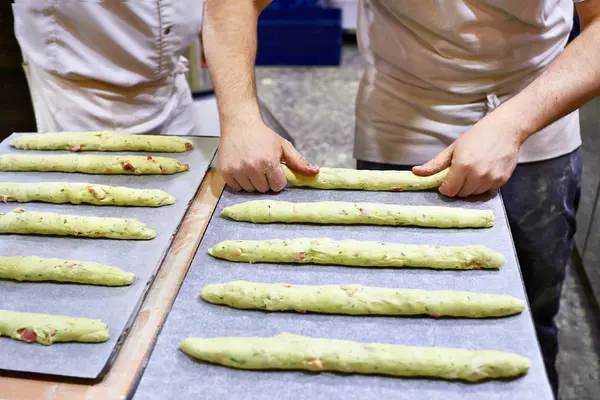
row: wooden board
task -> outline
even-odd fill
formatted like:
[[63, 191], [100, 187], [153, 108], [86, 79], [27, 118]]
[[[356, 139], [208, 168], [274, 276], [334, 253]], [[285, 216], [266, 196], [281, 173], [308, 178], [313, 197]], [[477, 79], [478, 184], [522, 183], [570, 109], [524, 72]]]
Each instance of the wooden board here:
[[225, 185], [223, 180], [215, 169], [210, 169], [207, 174], [195, 198], [187, 212], [180, 228], [152, 286], [149, 291], [134, 323], [111, 369], [101, 382], [82, 382], [52, 378], [33, 380], [22, 374], [6, 375], [0, 376], [0, 400], [28, 400], [32, 399], [61, 400], [125, 399], [141, 373], [154, 344], [159, 330], [175, 299]]

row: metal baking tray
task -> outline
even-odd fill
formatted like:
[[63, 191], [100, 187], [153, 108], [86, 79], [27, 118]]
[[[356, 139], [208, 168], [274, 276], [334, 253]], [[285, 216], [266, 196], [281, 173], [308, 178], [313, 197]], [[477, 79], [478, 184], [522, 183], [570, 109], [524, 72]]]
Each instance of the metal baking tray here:
[[[186, 211], [204, 177], [218, 145], [218, 138], [204, 138], [190, 137], [196, 146], [191, 152], [166, 154], [154, 153], [147, 154], [173, 157], [190, 164], [190, 171], [173, 175], [147, 176], [93, 175], [73, 173], [29, 172], [0, 172], [0, 182], [44, 182], [57, 181], [86, 182], [136, 188], [155, 188], [165, 190], [178, 198], [174, 205], [156, 208], [34, 203], [14, 203], [0, 204], [0, 214], [15, 208], [80, 215], [138, 219], [156, 230], [158, 237], [149, 241], [139, 241], [20, 235], [0, 235], [0, 255], [28, 255], [90, 261], [116, 266], [136, 274], [136, 281], [132, 286], [115, 288], [72, 284], [44, 283], [21, 283], [0, 279], [0, 309], [101, 319], [107, 323], [111, 336], [108, 342], [100, 344], [58, 343], [48, 347], [37, 344], [29, 344], [4, 337], [0, 337], [0, 371], [10, 371], [93, 379], [101, 377], [108, 369], [138, 311], [144, 296], [153, 280]], [[9, 147], [8, 142], [21, 134], [15, 134], [0, 144], [0, 154], [23, 152]], [[128, 153], [103, 153], [119, 155]]]
[[[341, 284], [356, 283], [370, 286], [460, 290], [506, 294], [522, 299], [526, 297], [501, 197], [481, 198], [476, 201], [453, 201], [433, 192], [408, 192], [398, 193], [318, 190], [291, 188], [278, 195], [224, 192], [158, 340], [134, 397], [136, 400], [161, 399], [324, 399], [368, 400], [399, 399], [490, 400], [512, 398], [523, 400], [552, 399], [528, 306], [522, 314], [513, 317], [481, 320], [367, 316], [347, 316], [246, 311], [206, 303], [198, 297], [205, 284], [241, 280], [273, 283], [284, 282], [295, 284]], [[409, 379], [393, 377], [283, 371], [243, 371], [196, 361], [178, 350], [179, 342], [188, 337], [249, 336], [270, 336], [282, 331], [317, 337], [421, 346], [457, 347], [468, 349], [489, 349], [513, 352], [530, 358], [531, 366], [528, 375], [512, 381], [492, 381], [475, 384], [428, 379]], [[353, 268], [334, 266], [261, 264], [234, 263], [209, 257], [207, 249], [223, 239], [282, 239], [295, 237], [329, 237], [335, 239], [377, 240], [400, 243], [450, 245], [483, 244], [505, 255], [507, 263], [498, 271], [443, 271], [420, 269]], [[365, 201], [412, 205], [441, 205], [479, 209], [494, 209], [496, 225], [489, 229], [431, 229], [414, 227], [340, 226], [300, 224], [277, 224], [259, 225], [232, 221], [218, 215], [225, 206], [244, 201], [266, 198], [289, 201]]]

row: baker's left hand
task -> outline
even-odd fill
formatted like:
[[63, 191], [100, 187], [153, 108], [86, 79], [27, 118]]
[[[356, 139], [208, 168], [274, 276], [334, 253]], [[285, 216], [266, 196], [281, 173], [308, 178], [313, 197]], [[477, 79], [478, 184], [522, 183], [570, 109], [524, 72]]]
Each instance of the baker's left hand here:
[[488, 116], [474, 125], [447, 148], [430, 161], [423, 165], [414, 167], [413, 172], [418, 175], [425, 176], [431, 175], [450, 167], [447, 175], [439, 190], [442, 194], [452, 197], [456, 196], [465, 197], [484, 193], [491, 190], [497, 190], [507, 182], [516, 167], [521, 141], [516, 133], [504, 129]]

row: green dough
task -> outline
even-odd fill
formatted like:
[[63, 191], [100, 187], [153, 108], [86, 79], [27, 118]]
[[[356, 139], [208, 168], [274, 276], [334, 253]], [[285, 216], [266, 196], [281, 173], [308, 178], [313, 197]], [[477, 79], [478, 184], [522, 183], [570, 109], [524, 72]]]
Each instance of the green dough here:
[[76, 283], [107, 286], [124, 286], [131, 285], [135, 279], [135, 275], [124, 271], [118, 268], [93, 262], [87, 262], [49, 258], [42, 258], [34, 256], [0, 256], [0, 279], [11, 279], [19, 281], [50, 281]]
[[429, 206], [408, 206], [372, 203], [358, 203], [327, 201], [319, 202], [295, 203], [269, 200], [255, 200], [223, 208], [222, 215], [237, 221], [245, 221], [257, 223], [283, 222], [288, 223], [345, 224], [396, 225], [410, 225], [443, 228], [463, 228], [472, 227], [477, 228], [492, 227], [494, 223], [494, 213], [490, 210], [473, 210], [449, 207]]
[[517, 354], [497, 351], [472, 351], [461, 349], [430, 347], [412, 347], [388, 344], [369, 343], [308, 337], [286, 333], [269, 338], [247, 337], [187, 338], [180, 345], [180, 349], [187, 354], [201, 360], [241, 369], [256, 370], [281, 369], [286, 370], [333, 371], [346, 373], [379, 374], [408, 377], [428, 377], [475, 382], [490, 379], [511, 378], [526, 374], [530, 365], [529, 360]]
[[327, 238], [296, 238], [298, 239], [281, 240], [277, 239], [260, 241], [251, 240], [225, 241], [219, 243], [209, 250], [209, 254], [215, 257], [239, 262], [286, 263], [307, 263], [366, 267], [420, 267], [438, 269], [497, 269], [504, 264], [504, 256], [480, 245], [457, 246], [410, 245], [379, 242], [367, 242], [352, 240], [337, 241]]
[[314, 177], [300, 175], [283, 164], [283, 168], [287, 181], [294, 186], [299, 186], [310, 187], [320, 189], [346, 189], [376, 191], [413, 191], [430, 189], [439, 187], [444, 180], [447, 173], [447, 169], [427, 177], [418, 176], [409, 171], [387, 171], [361, 170], [334, 168], [320, 168], [319, 174]]
[[6, 154], [0, 156], [0, 171], [29, 171], [52, 172], [74, 172], [92, 174], [109, 174], [142, 175], [172, 174], [189, 170], [189, 164], [183, 164], [176, 159], [163, 157], [139, 156], [87, 155], [70, 154], [62, 155], [18, 154]]
[[0, 310], [0, 336], [8, 336], [14, 339], [27, 342], [36, 342], [45, 345], [51, 345], [57, 342], [82, 342], [95, 343], [106, 342], [110, 337], [107, 326], [103, 321], [99, 320], [83, 318], [73, 318], [64, 316], [40, 314], [26, 313]]
[[439, 290], [432, 291], [409, 289], [397, 289], [368, 287], [355, 284], [345, 285], [325, 285], [321, 286], [293, 285], [281, 283], [271, 284], [240, 281], [235, 281], [222, 284], [205, 285], [200, 296], [208, 302], [226, 305], [241, 309], [259, 309], [271, 311], [288, 311], [359, 315], [429, 315], [435, 317], [447, 316], [454, 317], [480, 318], [509, 316], [523, 312], [524, 302], [513, 297], [505, 295]]
[[16, 209], [11, 212], [0, 215], [0, 234], [27, 234], [71, 236], [118, 239], [151, 239], [156, 236], [156, 232], [137, 220], [128, 219], [79, 216], [53, 213], [26, 211], [22, 209]]
[[175, 203], [175, 197], [161, 190], [151, 189], [136, 189], [84, 183], [50, 182], [26, 183], [14, 183], [0, 182], [0, 200], [5, 202], [14, 201], [22, 203], [36, 201], [59, 204], [64, 203], [80, 204], [87, 203], [97, 205], [130, 206], [158, 207]]
[[191, 141], [174, 136], [144, 135], [123, 134], [110, 132], [53, 132], [48, 133], [24, 135], [10, 142], [10, 146], [25, 150], [59, 150], [82, 151], [137, 151], [160, 152], [185, 152], [193, 149], [194, 145]]

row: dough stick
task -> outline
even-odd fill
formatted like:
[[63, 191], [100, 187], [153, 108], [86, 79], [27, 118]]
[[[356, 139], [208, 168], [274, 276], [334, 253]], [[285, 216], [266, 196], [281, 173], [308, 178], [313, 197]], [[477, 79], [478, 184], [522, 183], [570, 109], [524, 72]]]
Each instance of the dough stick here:
[[154, 175], [165, 174], [172, 174], [189, 170], [189, 164], [183, 164], [174, 158], [129, 155], [125, 156], [102, 155], [56, 154], [45, 155], [37, 154], [6, 154], [0, 156], [0, 171], [28, 171], [51, 172], [74, 172], [92, 174]]
[[26, 313], [0, 310], [0, 336], [8, 336], [14, 339], [27, 342], [36, 342], [45, 345], [51, 345], [57, 342], [84, 342], [95, 343], [106, 342], [110, 337], [106, 324], [101, 320], [82, 318], [73, 318], [65, 316], [40, 314]]
[[494, 213], [490, 210], [474, 210], [450, 207], [432, 206], [410, 206], [370, 203], [359, 203], [328, 201], [320, 202], [297, 203], [268, 200], [258, 200], [241, 203], [223, 209], [222, 215], [237, 221], [244, 221], [256, 223], [270, 223], [275, 222], [298, 223], [335, 224], [405, 225], [442, 228], [466, 228], [470, 227], [479, 228], [492, 227], [494, 223]]
[[421, 315], [478, 318], [509, 316], [523, 312], [524, 302], [511, 296], [503, 295], [443, 290], [431, 290], [399, 289], [368, 287], [355, 284], [314, 286], [306, 285], [293, 285], [282, 283], [271, 284], [240, 281], [227, 282], [229, 283], [206, 285], [200, 294], [204, 300], [216, 304], [221, 304], [240, 309], [256, 309], [272, 311], [288, 311], [359, 315], [393, 315], [398, 316]]
[[448, 171], [444, 170], [431, 176], [424, 177], [416, 175], [409, 171], [387, 171], [361, 170], [334, 168], [320, 168], [320, 172], [317, 176], [313, 177], [306, 176], [299, 174], [284, 165], [282, 165], [287, 181], [294, 186], [302, 186], [320, 189], [345, 189], [375, 191], [415, 191], [436, 188], [441, 185]]
[[367, 242], [352, 240], [337, 241], [327, 238], [299, 238], [284, 240], [275, 239], [261, 241], [249, 240], [227, 241], [220, 242], [209, 250], [209, 254], [216, 257], [238, 262], [287, 263], [304, 263], [338, 265], [362, 267], [420, 267], [438, 269], [458, 269], [462, 270], [477, 269], [497, 269], [504, 264], [504, 256], [480, 245], [457, 246], [410, 245], [379, 242]]
[[124, 134], [111, 132], [51, 132], [49, 133], [24, 135], [10, 142], [10, 146], [25, 150], [57, 150], [84, 151], [136, 151], [159, 152], [185, 152], [193, 149], [194, 145], [191, 141], [175, 136], [143, 135]]
[[42, 258], [34, 256], [0, 256], [0, 279], [11, 279], [19, 281], [28, 281], [32, 282], [41, 281], [48, 281], [77, 283], [94, 285], [113, 286], [124, 286], [131, 285], [135, 279], [135, 275], [124, 271], [118, 268], [93, 262], [66, 260], [51, 258]]
[[80, 216], [42, 212], [26, 211], [22, 209], [16, 209], [8, 213], [0, 215], [0, 234], [27, 234], [71, 236], [118, 239], [151, 239], [156, 236], [156, 232], [137, 220], [128, 219]]
[[267, 338], [249, 337], [187, 338], [180, 345], [180, 349], [187, 354], [198, 359], [239, 369], [258, 370], [278, 369], [283, 370], [335, 371], [344, 373], [379, 374], [407, 377], [428, 377], [475, 382], [490, 379], [513, 378], [527, 373], [530, 363], [528, 359], [516, 354], [497, 351], [472, 351], [461, 349], [430, 347], [412, 347], [389, 344], [369, 343], [308, 337], [286, 333], [282, 333], [276, 336]]
[[22, 203], [36, 201], [59, 204], [66, 203], [78, 204], [85, 203], [97, 205], [128, 206], [135, 206], [156, 207], [173, 204], [176, 198], [162, 190], [150, 189], [136, 189], [84, 183], [53, 182], [19, 183], [0, 182], [0, 200], [6, 202], [16, 201]]

